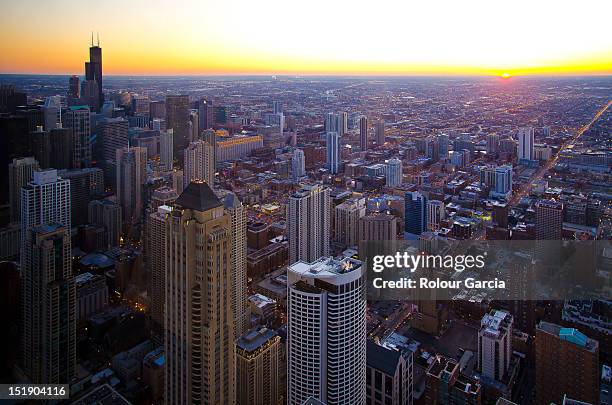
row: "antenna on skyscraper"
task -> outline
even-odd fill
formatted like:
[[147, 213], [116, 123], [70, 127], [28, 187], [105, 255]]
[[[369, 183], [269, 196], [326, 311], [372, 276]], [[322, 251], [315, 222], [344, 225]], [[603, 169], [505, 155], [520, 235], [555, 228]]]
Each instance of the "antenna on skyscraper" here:
[[99, 48], [99, 32], [97, 32], [97, 45]]
[[91, 33], [91, 44], [92, 48], [94, 46], [93, 35], [93, 30]]

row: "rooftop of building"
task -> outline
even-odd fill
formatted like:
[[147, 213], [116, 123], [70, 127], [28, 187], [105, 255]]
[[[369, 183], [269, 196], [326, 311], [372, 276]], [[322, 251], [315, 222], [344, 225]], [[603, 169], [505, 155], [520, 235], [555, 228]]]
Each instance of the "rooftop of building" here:
[[555, 336], [562, 340], [569, 342], [590, 352], [597, 352], [599, 345], [598, 341], [590, 338], [574, 328], [566, 328], [552, 323], [541, 321], [536, 328], [539, 330]]
[[316, 261], [309, 263], [303, 261], [299, 261], [290, 266], [289, 270], [294, 273], [310, 277], [318, 276], [323, 277], [335, 276], [350, 273], [361, 268], [362, 262], [358, 260], [350, 258], [345, 258], [341, 260], [338, 260], [331, 257], [322, 257]]
[[208, 184], [204, 182], [191, 182], [176, 200], [175, 204], [184, 208], [200, 211], [204, 211], [223, 206], [223, 204], [215, 194]]
[[269, 340], [273, 338], [277, 335], [275, 331], [271, 329], [265, 328], [260, 329], [256, 328], [249, 331], [244, 335], [237, 339], [236, 344], [238, 348], [248, 352], [252, 352], [256, 350], [266, 344]]
[[384, 373], [390, 376], [394, 376], [401, 359], [401, 355], [400, 351], [388, 349], [368, 340], [367, 343], [366, 362], [368, 366]]
[[481, 321], [481, 326], [480, 331], [485, 334], [492, 337], [498, 337], [507, 331], [508, 327], [512, 321], [512, 316], [508, 312], [499, 310], [491, 310], [490, 314], [485, 314]]
[[262, 308], [266, 305], [272, 304], [276, 304], [276, 301], [264, 295], [256, 293], [248, 297], [249, 301], [258, 307]]

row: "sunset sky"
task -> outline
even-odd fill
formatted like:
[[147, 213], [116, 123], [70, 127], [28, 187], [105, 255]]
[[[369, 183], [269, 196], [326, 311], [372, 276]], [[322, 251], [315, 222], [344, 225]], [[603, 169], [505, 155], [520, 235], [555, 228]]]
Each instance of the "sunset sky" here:
[[612, 36], [610, 32], [611, 0], [556, 1], [542, 0], [380, 0], [376, 1], [346, 0], [249, 0], [139, 1], [91, 0], [69, 1], [0, 0], [0, 73], [82, 74], [92, 31], [100, 33], [104, 74], [471, 74], [501, 75], [506, 72], [512, 75], [545, 73], [566, 74], [612, 74]]

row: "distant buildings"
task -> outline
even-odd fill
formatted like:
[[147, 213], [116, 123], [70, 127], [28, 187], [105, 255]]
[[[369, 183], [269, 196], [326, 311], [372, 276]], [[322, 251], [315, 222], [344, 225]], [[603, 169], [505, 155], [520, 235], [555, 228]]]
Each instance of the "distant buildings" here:
[[329, 189], [318, 186], [304, 186], [301, 190], [292, 194], [289, 198], [287, 217], [287, 227], [289, 243], [289, 264], [301, 261], [312, 262], [329, 254], [330, 228], [330, 198]]
[[90, 108], [87, 106], [72, 106], [62, 115], [63, 127], [72, 129], [73, 139], [73, 152], [72, 167], [77, 168], [90, 167], [92, 160], [91, 132], [90, 119]]
[[429, 200], [427, 203], [427, 229], [430, 231], [435, 231], [440, 229], [442, 220], [444, 220], [446, 216], [446, 211], [445, 206], [443, 202], [438, 200]]
[[8, 165], [9, 190], [10, 218], [11, 222], [19, 222], [21, 219], [21, 188], [27, 184], [32, 180], [34, 172], [39, 170], [39, 164], [37, 160], [32, 157], [25, 157], [27, 158], [15, 159]]
[[159, 140], [160, 160], [164, 169], [169, 171], [173, 169], [174, 155], [174, 140], [173, 130], [171, 129], [160, 132]]
[[166, 129], [173, 129], [174, 139], [174, 149], [175, 155], [182, 157], [182, 152], [187, 146], [190, 138], [189, 123], [189, 95], [167, 95], [165, 103], [166, 111]]
[[511, 196], [512, 190], [513, 170], [512, 165], [506, 165], [502, 166], [484, 168], [480, 172], [480, 179], [481, 183], [490, 188], [490, 197], [495, 198], [507, 199]]
[[309, 397], [314, 397], [327, 404], [361, 404], [365, 403], [366, 375], [366, 304], [364, 292], [365, 286], [364, 271], [361, 262], [352, 259], [336, 260], [324, 257], [311, 263], [302, 261], [292, 264], [288, 271], [288, 404], [293, 405], [303, 404]]
[[253, 136], [240, 136], [219, 140], [217, 143], [216, 150], [217, 162], [222, 162], [226, 161], [239, 160], [245, 158], [251, 154], [253, 150], [263, 147], [263, 137], [260, 135], [255, 135]]
[[359, 121], [359, 130], [360, 148], [363, 152], [364, 151], [368, 149], [368, 120], [366, 116], [362, 116]]
[[377, 120], [375, 124], [375, 138], [377, 146], [382, 146], [385, 142], [385, 121], [383, 120]]
[[292, 177], [296, 180], [306, 175], [305, 164], [305, 159], [304, 152], [300, 149], [295, 148], [293, 153], [292, 162]]
[[564, 328], [558, 325], [542, 321], [536, 328], [535, 348], [536, 396], [536, 405], [547, 405], [551, 403], [561, 403], [565, 395], [576, 400], [592, 404], [599, 404], [599, 345], [597, 341], [589, 338], [574, 328]]

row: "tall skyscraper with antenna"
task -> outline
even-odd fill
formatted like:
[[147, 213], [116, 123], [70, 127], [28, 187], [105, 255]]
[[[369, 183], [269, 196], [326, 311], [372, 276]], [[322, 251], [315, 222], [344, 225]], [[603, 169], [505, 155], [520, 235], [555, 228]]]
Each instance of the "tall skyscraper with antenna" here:
[[90, 61], [85, 63], [85, 80], [82, 85], [81, 96], [89, 99], [89, 104], [97, 113], [104, 102], [104, 97], [102, 89], [102, 52], [99, 41], [99, 34], [97, 37], [97, 42], [94, 46], [93, 32], [92, 34], [91, 41], [91, 45], [89, 49]]

